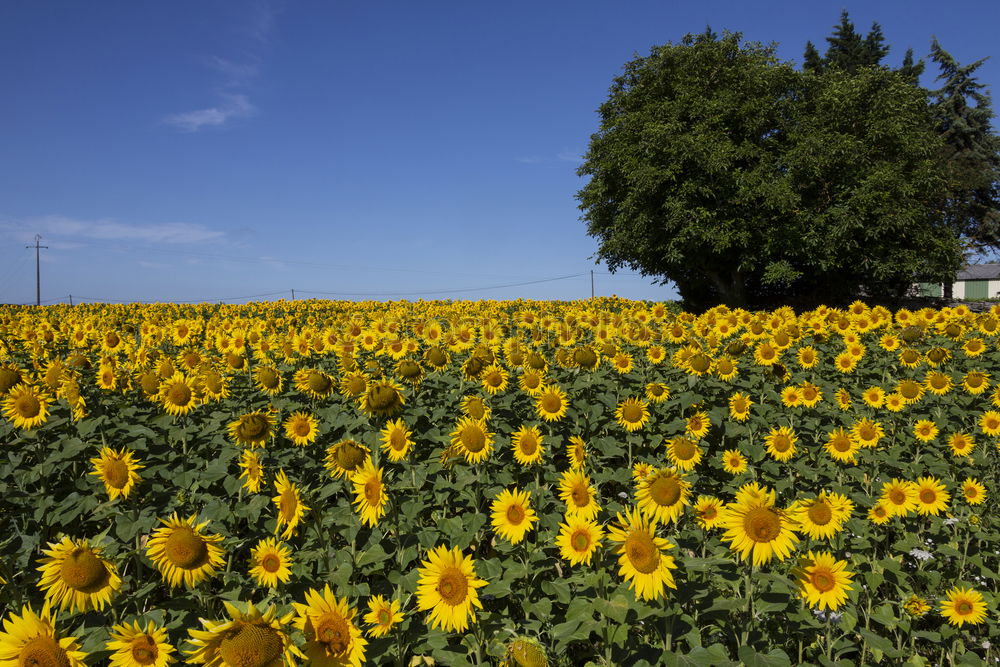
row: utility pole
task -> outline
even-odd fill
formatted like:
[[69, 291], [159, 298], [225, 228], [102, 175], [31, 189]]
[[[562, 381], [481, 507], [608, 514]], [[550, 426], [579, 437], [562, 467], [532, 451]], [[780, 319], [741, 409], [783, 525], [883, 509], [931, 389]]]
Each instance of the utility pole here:
[[594, 271], [590, 269], [591, 287], [591, 298], [593, 299], [595, 295], [594, 286]]
[[36, 306], [40, 306], [40, 259], [39, 250], [43, 248], [48, 250], [48, 246], [40, 246], [39, 244], [41, 239], [41, 235], [35, 234], [35, 244], [27, 246], [25, 247], [29, 249], [34, 247], [36, 251]]
[[295, 301], [295, 290], [293, 289], [291, 289], [291, 300], [294, 301]]

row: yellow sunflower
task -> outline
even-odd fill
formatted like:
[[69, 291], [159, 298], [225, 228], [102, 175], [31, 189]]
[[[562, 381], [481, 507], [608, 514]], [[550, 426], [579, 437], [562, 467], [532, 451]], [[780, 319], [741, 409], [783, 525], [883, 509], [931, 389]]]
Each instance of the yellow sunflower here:
[[3, 399], [2, 404], [5, 415], [13, 424], [15, 428], [30, 430], [46, 422], [48, 418], [48, 407], [50, 400], [46, 394], [37, 390], [29, 384], [21, 383], [11, 388]]
[[214, 575], [218, 568], [224, 568], [223, 549], [217, 545], [223, 540], [222, 536], [215, 534], [206, 535], [201, 532], [208, 522], [196, 523], [196, 515], [180, 520], [175, 512], [169, 519], [160, 519], [164, 526], [154, 531], [147, 544], [146, 554], [153, 562], [171, 587], [178, 587], [183, 584], [190, 588]]
[[752, 559], [753, 565], [759, 565], [769, 562], [773, 557], [783, 560], [791, 554], [798, 540], [794, 532], [795, 524], [787, 514], [774, 506], [774, 492], [763, 489], [738, 494], [735, 502], [725, 505], [720, 524], [726, 531], [722, 539], [728, 542], [730, 549], [738, 553], [742, 560]]
[[690, 484], [684, 480], [681, 474], [670, 468], [662, 468], [647, 475], [637, 483], [636, 500], [639, 509], [654, 523], [676, 522], [688, 502], [690, 491]]
[[488, 421], [491, 414], [491, 409], [482, 397], [474, 395], [468, 395], [463, 398], [460, 404], [460, 408], [464, 415], [472, 419], [482, 421]]
[[641, 399], [633, 397], [629, 397], [618, 404], [614, 414], [617, 422], [622, 428], [629, 432], [633, 432], [641, 430], [649, 422], [650, 413], [647, 402]]
[[568, 402], [565, 392], [555, 384], [548, 384], [536, 395], [536, 412], [540, 418], [546, 421], [553, 422], [559, 421], [566, 415], [568, 408]]
[[566, 515], [564, 523], [560, 523], [560, 531], [555, 543], [560, 549], [560, 556], [572, 565], [584, 564], [589, 565], [604, 536], [604, 532], [600, 525], [593, 521], [585, 519], [578, 515]]
[[667, 440], [667, 454], [672, 464], [677, 468], [683, 471], [688, 471], [693, 470], [702, 459], [702, 451], [700, 446], [693, 440], [687, 437], [682, 436], [678, 436]]
[[307, 642], [304, 649], [310, 665], [314, 667], [360, 667], [365, 661], [365, 648], [368, 642], [362, 636], [361, 630], [355, 623], [356, 611], [350, 607], [346, 598], [338, 599], [327, 584], [322, 591], [310, 589], [306, 592], [305, 603], [292, 603], [296, 613], [295, 626], [304, 633]]
[[854, 506], [853, 502], [844, 495], [834, 492], [822, 491], [816, 498], [796, 501], [789, 509], [788, 514], [798, 525], [796, 530], [816, 540], [827, 539], [841, 531], [845, 522], [850, 519]]
[[837, 561], [830, 552], [809, 552], [807, 556], [800, 559], [797, 567], [792, 571], [792, 575], [797, 581], [800, 591], [800, 595], [810, 607], [822, 610], [836, 610], [847, 601], [849, 591], [853, 589], [850, 581], [855, 574], [846, 569], [847, 564], [845, 560]]
[[989, 607], [983, 598], [982, 594], [970, 588], [955, 587], [948, 591], [945, 598], [940, 602], [940, 612], [950, 625], [960, 627], [966, 623], [975, 625], [985, 621]]
[[711, 421], [707, 413], [703, 411], [699, 411], [689, 415], [686, 419], [685, 431], [688, 435], [696, 440], [701, 440], [707, 435], [711, 427]]
[[748, 461], [745, 455], [737, 449], [725, 450], [722, 454], [722, 462], [724, 471], [732, 475], [737, 475], [745, 473], [748, 468]]
[[862, 419], [854, 424], [851, 429], [851, 436], [862, 448], [875, 448], [885, 433], [884, 429], [879, 422], [868, 419]]
[[992, 437], [1000, 436], [1000, 412], [992, 410], [986, 410], [981, 416], [979, 420], [979, 425], [982, 432], [986, 435]]
[[375, 526], [384, 514], [388, 498], [382, 478], [382, 469], [373, 466], [371, 459], [367, 459], [364, 463], [351, 477], [355, 495], [354, 503], [361, 517], [361, 522], [368, 526]]
[[364, 622], [370, 626], [368, 633], [371, 637], [381, 637], [389, 633], [393, 627], [402, 621], [405, 617], [401, 609], [400, 601], [396, 599], [389, 601], [379, 594], [369, 598], [369, 612], [363, 617]]
[[256, 493], [260, 491], [261, 486], [264, 481], [263, 466], [259, 455], [251, 450], [244, 450], [241, 454], [240, 463], [241, 473], [240, 478], [244, 480], [243, 487], [252, 493]]
[[894, 478], [889, 482], [884, 482], [880, 499], [890, 518], [897, 516], [904, 516], [910, 512], [915, 511], [917, 507], [917, 495], [916, 486], [911, 482]]
[[969, 434], [962, 432], [958, 433], [954, 433], [949, 436], [947, 444], [952, 453], [956, 456], [969, 456], [977, 444]]
[[118, 592], [122, 582], [115, 565], [103, 557], [101, 547], [91, 546], [87, 539], [75, 540], [64, 536], [60, 543], [48, 543], [49, 549], [41, 551], [46, 558], [39, 560], [41, 576], [38, 586], [45, 594], [47, 605], [58, 605], [60, 609], [69, 609], [73, 611], [102, 610]]
[[580, 470], [570, 470], [563, 473], [560, 480], [560, 499], [567, 504], [566, 516], [578, 516], [586, 520], [593, 520], [601, 509], [597, 501], [596, 492], [590, 483], [590, 478]]
[[966, 502], [971, 505], [978, 505], [983, 503], [986, 499], [987, 493], [984, 485], [974, 478], [968, 478], [963, 482], [962, 489], [962, 495]]
[[947, 508], [950, 499], [950, 495], [940, 480], [930, 476], [918, 478], [915, 484], [916, 498], [916, 511], [921, 515], [938, 515]]
[[484, 369], [479, 379], [485, 391], [491, 395], [495, 395], [506, 390], [509, 383], [509, 373], [503, 368], [497, 364], [493, 364]]
[[986, 391], [990, 385], [990, 375], [984, 372], [974, 370], [968, 372], [963, 378], [962, 385], [965, 392], [971, 395], [979, 395]]
[[190, 413], [199, 404], [199, 398], [193, 381], [180, 372], [176, 372], [160, 384], [158, 394], [159, 399], [167, 413], [176, 416], [180, 416]]
[[893, 516], [890, 512], [885, 501], [879, 501], [868, 511], [868, 518], [874, 525], [883, 525], [889, 522]]
[[529, 465], [541, 463], [544, 452], [543, 443], [544, 437], [537, 426], [522, 426], [512, 435], [511, 442], [514, 452], [514, 458], [521, 465]]
[[371, 416], [378, 416], [385, 417], [392, 416], [401, 411], [405, 403], [405, 397], [400, 386], [389, 380], [384, 379], [370, 382], [366, 391], [361, 395], [360, 404], [361, 410]]
[[574, 435], [570, 437], [566, 446], [567, 457], [572, 469], [578, 469], [583, 467], [586, 461], [587, 453], [586, 444], [582, 437]]
[[736, 392], [729, 397], [728, 404], [730, 417], [734, 420], [740, 422], [745, 422], [749, 418], [750, 410], [754, 403], [747, 394], [740, 392]]
[[279, 583], [287, 583], [291, 576], [290, 566], [294, 563], [291, 556], [291, 549], [284, 543], [273, 538], [263, 538], [251, 549], [250, 570], [249, 575], [260, 585], [275, 589]]
[[252, 665], [256, 667], [296, 667], [296, 657], [304, 657], [294, 644], [285, 627], [292, 615], [278, 617], [275, 607], [270, 607], [263, 613], [252, 603], [247, 603], [245, 612], [232, 603], [222, 601], [231, 620], [215, 621], [200, 619], [205, 630], [189, 629], [189, 642], [194, 648], [188, 651], [188, 664], [202, 664], [208, 667], [230, 667], [238, 665]]
[[926, 389], [933, 394], [940, 396], [947, 394], [952, 389], [953, 383], [951, 376], [941, 371], [930, 371], [926, 374], [924, 384]]
[[721, 515], [724, 505], [721, 500], [712, 496], [705, 496], [703, 495], [698, 497], [694, 505], [697, 523], [704, 529], [708, 530], [714, 528], [720, 524], [721, 519]]
[[886, 393], [882, 387], [876, 385], [870, 387], [863, 392], [862, 393], [862, 399], [868, 407], [877, 408], [881, 408], [885, 401]]
[[353, 370], [344, 374], [339, 383], [339, 391], [341, 395], [348, 399], [352, 399], [362, 395], [367, 391], [369, 379], [367, 374], [359, 370]]
[[914, 436], [921, 442], [930, 442], [938, 435], [939, 430], [935, 422], [930, 420], [919, 420], [914, 424], [913, 429]]
[[674, 546], [655, 534], [655, 522], [649, 523], [636, 507], [625, 512], [617, 515], [617, 525], [612, 525], [608, 536], [610, 541], [618, 543], [619, 565], [619, 575], [624, 577], [629, 582], [637, 597], [646, 600], [656, 599], [664, 595], [664, 587], [677, 588], [671, 571], [677, 567], [673, 557], [665, 553]]
[[645, 395], [647, 400], [653, 403], [661, 403], [667, 400], [670, 396], [670, 391], [668, 386], [660, 382], [650, 382], [645, 387]]
[[780, 462], [787, 461], [794, 457], [797, 451], [796, 446], [797, 438], [791, 427], [783, 426], [781, 427], [773, 427], [765, 439], [765, 445], [768, 453], [776, 460]]
[[227, 428], [231, 439], [238, 444], [260, 447], [264, 446], [273, 433], [274, 423], [270, 415], [261, 409], [241, 415], [237, 420], [230, 423]]
[[546, 385], [544, 373], [536, 369], [526, 368], [521, 374], [518, 381], [518, 385], [524, 392], [530, 396], [536, 396], [544, 390]]
[[136, 462], [134, 453], [124, 448], [118, 451], [108, 447], [102, 447], [98, 456], [89, 460], [95, 468], [90, 474], [96, 476], [102, 481], [111, 501], [119, 497], [127, 498], [141, 478], [137, 472], [144, 467]]
[[111, 640], [105, 643], [106, 650], [113, 652], [109, 659], [111, 667], [164, 667], [176, 661], [173, 655], [176, 649], [169, 643], [166, 629], [155, 625], [152, 621], [147, 621], [145, 627], [134, 621], [130, 623], [114, 625], [109, 633]]
[[492, 525], [497, 535], [513, 544], [517, 544], [522, 541], [527, 533], [533, 529], [533, 524], [539, 520], [530, 505], [531, 492], [521, 491], [516, 488], [512, 491], [505, 489], [494, 499], [491, 505], [491, 513]]
[[911, 616], [915, 618], [921, 617], [931, 610], [931, 606], [927, 602], [927, 600], [914, 594], [903, 603], [904, 610]]
[[85, 662], [88, 656], [82, 650], [75, 637], [59, 637], [55, 627], [55, 617], [46, 604], [39, 615], [35, 613], [30, 606], [23, 606], [19, 616], [11, 610], [3, 621], [4, 632], [0, 632], [0, 664], [16, 667], [52, 666], [57, 667], [86, 667]]
[[420, 611], [429, 611], [432, 627], [450, 631], [465, 632], [470, 622], [475, 622], [475, 607], [482, 608], [477, 589], [489, 583], [477, 578], [473, 558], [464, 556], [458, 547], [450, 550], [443, 544], [430, 551], [418, 570], [417, 605]]
[[275, 534], [284, 526], [284, 530], [280, 534], [283, 539], [287, 539], [296, 534], [300, 523], [305, 512], [311, 509], [302, 502], [300, 490], [298, 486], [290, 481], [282, 469], [276, 474], [275, 485], [278, 495], [274, 496], [272, 500], [278, 512]]
[[857, 453], [860, 449], [860, 444], [851, 437], [848, 431], [843, 428], [838, 428], [833, 431], [829, 432], [824, 447], [826, 451], [835, 461], [852, 464], [856, 462]]
[[292, 413], [285, 421], [283, 426], [286, 437], [292, 441], [295, 445], [301, 446], [305, 446], [315, 441], [319, 435], [318, 420], [316, 417], [308, 412], [300, 410]]
[[333, 478], [349, 477], [369, 459], [370, 449], [364, 445], [351, 439], [347, 439], [334, 444], [327, 448], [324, 460], [324, 465]]
[[318, 400], [324, 399], [332, 394], [337, 387], [337, 384], [331, 376], [323, 371], [318, 369], [308, 368], [303, 368], [296, 371], [293, 376], [293, 381], [296, 389], [313, 399]]
[[401, 418], [394, 420], [388, 420], [381, 431], [382, 441], [381, 449], [386, 452], [388, 459], [393, 462], [398, 462], [406, 459], [414, 443], [411, 438], [412, 432], [408, 430], [405, 422]]

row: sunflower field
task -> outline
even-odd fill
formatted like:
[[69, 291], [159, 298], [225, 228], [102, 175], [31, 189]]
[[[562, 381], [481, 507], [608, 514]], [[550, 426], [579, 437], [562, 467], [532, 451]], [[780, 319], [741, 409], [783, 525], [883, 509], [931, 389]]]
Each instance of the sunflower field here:
[[1000, 309], [889, 310], [856, 302], [846, 309], [752, 312], [719, 307], [697, 316], [663, 304], [596, 299], [574, 302], [276, 302], [244, 305], [98, 305], [0, 308], [0, 667], [155, 666], [260, 667], [392, 665], [976, 665], [997, 663], [1000, 550]]

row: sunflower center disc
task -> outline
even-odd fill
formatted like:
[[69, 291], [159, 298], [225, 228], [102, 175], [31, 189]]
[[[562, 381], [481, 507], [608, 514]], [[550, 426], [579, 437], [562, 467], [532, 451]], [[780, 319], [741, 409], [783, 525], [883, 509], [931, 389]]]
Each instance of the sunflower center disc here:
[[330, 391], [332, 382], [331, 379], [324, 374], [316, 372], [314, 372], [309, 375], [307, 382], [309, 389], [316, 394], [324, 394]]
[[650, 496], [657, 505], [667, 507], [675, 505], [681, 497], [682, 490], [678, 481], [674, 476], [661, 476], [653, 480], [649, 485]]
[[354, 443], [348, 442], [338, 447], [336, 454], [336, 459], [339, 466], [346, 471], [352, 471], [358, 467], [364, 460], [364, 451]]
[[571, 539], [571, 544], [574, 550], [578, 552], [586, 552], [590, 545], [590, 539], [588, 534], [579, 530], [578, 532], [574, 533]]
[[65, 558], [60, 568], [61, 579], [66, 585], [78, 591], [89, 593], [101, 590], [106, 584], [109, 578], [106, 566], [90, 549], [77, 549], [71, 554]]
[[770, 509], [759, 507], [751, 510], [747, 513], [744, 519], [744, 529], [751, 540], [761, 543], [765, 543], [773, 541], [780, 535], [781, 529], [780, 517]]
[[208, 562], [208, 547], [204, 540], [189, 527], [184, 526], [174, 529], [166, 540], [164, 552], [168, 560], [175, 566], [184, 569], [197, 569]]
[[440, 576], [437, 590], [442, 599], [451, 606], [456, 606], [462, 603], [466, 598], [468, 587], [466, 578], [457, 568], [447, 568]]
[[378, 624], [383, 626], [388, 625], [391, 621], [391, 615], [388, 610], [383, 608], [378, 611], [377, 614]]
[[778, 452], [786, 452], [791, 446], [791, 440], [787, 436], [783, 434], [779, 434], [774, 438], [773, 443], [773, 448]]
[[141, 665], [150, 665], [155, 663], [158, 656], [158, 649], [156, 643], [153, 638], [148, 635], [143, 635], [133, 640], [131, 647], [131, 655], [134, 661]]
[[811, 583], [819, 592], [826, 592], [832, 590], [835, 586], [835, 580], [831, 573], [822, 571], [811, 573]]
[[0, 393], [5, 393], [10, 389], [20, 382], [20, 374], [16, 371], [6, 368], [0, 368]]
[[180, 383], [176, 383], [170, 387], [166, 395], [168, 401], [174, 405], [180, 406], [184, 406], [188, 404], [193, 396], [191, 390], [186, 384]]
[[626, 403], [622, 409], [622, 413], [624, 421], [633, 424], [640, 422], [642, 419], [642, 406], [634, 403]]
[[701, 515], [704, 520], [712, 520], [716, 518], [718, 514], [717, 509], [713, 506], [709, 506], [703, 510]]
[[34, 395], [25, 395], [17, 398], [14, 403], [14, 408], [17, 415], [27, 419], [34, 418], [40, 413], [41, 407], [40, 401]]
[[364, 486], [364, 494], [368, 503], [373, 506], [378, 504], [381, 497], [381, 485], [377, 479], [373, 479], [366, 482]]
[[688, 461], [695, 457], [696, 451], [696, 444], [687, 438], [676, 438], [673, 443], [673, 449], [674, 457], [681, 461]]
[[104, 464], [104, 480], [112, 487], [116, 489], [121, 489], [125, 487], [129, 480], [129, 473], [128, 466], [122, 461], [118, 459], [112, 459]]
[[587, 507], [590, 503], [590, 493], [586, 486], [580, 484], [576, 484], [571, 491], [571, 497], [574, 504], [578, 507]]
[[971, 614], [973, 611], [973, 606], [970, 602], [963, 600], [956, 605], [955, 609], [958, 614], [963, 616]]
[[269, 424], [267, 419], [264, 415], [258, 414], [251, 414], [244, 417], [241, 421], [239, 428], [240, 434], [244, 440], [262, 440], [267, 435], [269, 428]]
[[345, 620], [338, 614], [328, 614], [315, 620], [316, 628], [316, 640], [324, 646], [328, 655], [333, 656], [342, 656], [349, 650], [351, 642], [350, 630]]
[[920, 499], [922, 503], [927, 504], [933, 504], [937, 501], [937, 496], [934, 490], [930, 489], [923, 489], [920, 493]]
[[228, 667], [265, 667], [281, 656], [284, 647], [282, 638], [273, 628], [244, 623], [226, 633], [219, 646], [219, 652]]
[[274, 554], [267, 554], [261, 561], [261, 568], [270, 573], [274, 573], [279, 571], [281, 566], [280, 558]]
[[535, 453], [537, 450], [538, 445], [536, 439], [532, 436], [529, 435], [522, 437], [519, 443], [519, 447], [521, 451], [525, 456], [529, 456]]
[[297, 436], [301, 437], [305, 437], [309, 435], [311, 431], [311, 427], [308, 421], [304, 419], [296, 421], [294, 425], [294, 431]]
[[903, 490], [896, 488], [890, 491], [888, 495], [888, 499], [895, 505], [901, 505], [905, 504], [907, 499], [906, 494]]
[[832, 511], [830, 505], [824, 501], [817, 501], [810, 506], [807, 514], [811, 522], [817, 525], [822, 526], [828, 524], [832, 518]]
[[263, 369], [258, 376], [259, 381], [265, 388], [272, 389], [277, 387], [279, 379], [277, 373], [270, 369]]
[[509, 523], [514, 525], [518, 525], [525, 519], [525, 511], [519, 504], [511, 504], [506, 511], [506, 517]]
[[659, 564], [659, 558], [660, 554], [651, 536], [644, 532], [634, 532], [626, 538], [625, 552], [632, 566], [639, 572], [643, 574], [649, 574], [656, 570]]
[[469, 425], [464, 428], [461, 434], [461, 441], [464, 447], [469, 451], [474, 453], [479, 452], [486, 446], [486, 438], [481, 428], [476, 425]]
[[53, 638], [45, 635], [38, 635], [23, 646], [17, 656], [17, 667], [70, 667], [70, 663], [66, 653]]
[[839, 452], [848, 452], [851, 448], [851, 443], [848, 437], [838, 437], [833, 442], [833, 448]]
[[542, 407], [545, 412], [552, 414], [558, 413], [562, 407], [562, 400], [557, 394], [548, 394], [543, 397], [542, 403]]
[[395, 389], [392, 387], [378, 385], [369, 389], [368, 402], [370, 406], [377, 410], [385, 410], [394, 407], [397, 402], [397, 395]]

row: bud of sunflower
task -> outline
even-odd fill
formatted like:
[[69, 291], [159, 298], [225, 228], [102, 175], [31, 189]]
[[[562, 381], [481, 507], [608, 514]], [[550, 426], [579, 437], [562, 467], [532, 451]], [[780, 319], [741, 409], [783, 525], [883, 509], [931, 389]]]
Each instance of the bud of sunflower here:
[[544, 649], [536, 640], [525, 637], [516, 637], [508, 644], [506, 655], [508, 665], [520, 667], [548, 667], [548, 663]]

